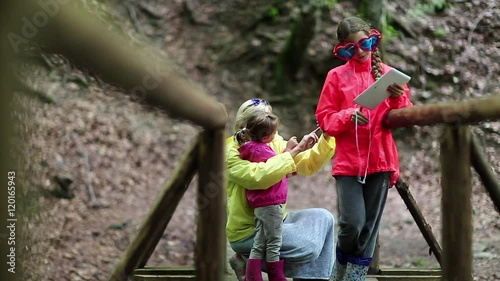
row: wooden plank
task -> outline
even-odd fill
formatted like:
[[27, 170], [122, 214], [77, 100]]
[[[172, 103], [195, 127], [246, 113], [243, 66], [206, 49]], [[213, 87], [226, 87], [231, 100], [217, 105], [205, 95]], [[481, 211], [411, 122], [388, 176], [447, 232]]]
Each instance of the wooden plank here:
[[136, 281], [187, 281], [196, 280], [196, 276], [192, 275], [145, 275], [139, 274], [134, 276], [133, 280]]
[[135, 274], [138, 275], [195, 275], [195, 269], [194, 267], [182, 266], [179, 266], [175, 267], [148, 267], [137, 269], [135, 270]]
[[471, 158], [472, 164], [474, 168], [480, 177], [480, 178], [495, 206], [498, 212], [500, 212], [500, 184], [498, 178], [495, 174], [490, 163], [489, 163], [487, 155], [482, 151], [479, 141], [474, 135], [472, 135], [471, 144], [472, 144], [471, 151]]
[[183, 157], [180, 164], [173, 173], [164, 190], [143, 222], [138, 232], [114, 269], [111, 276], [108, 281], [116, 281], [127, 280], [127, 278], [133, 275], [135, 269], [143, 267], [153, 252], [174, 213], [176, 208], [189, 185], [195, 174], [198, 163], [199, 143], [199, 137], [187, 151]]
[[417, 225], [424, 238], [429, 246], [432, 252], [439, 263], [442, 264], [442, 249], [432, 231], [432, 229], [425, 219], [409, 189], [409, 186], [399, 177], [395, 185], [397, 190], [407, 207], [409, 211]]
[[[418, 275], [414, 276], [402, 275], [369, 275], [366, 280], [389, 281], [441, 281], [441, 277], [439, 276], [431, 275], [425, 276], [427, 275]], [[461, 279], [457, 279], [455, 280], [459, 280]]]
[[386, 268], [380, 270], [380, 275], [407, 275], [411, 276], [418, 275], [431, 275], [436, 276], [441, 275], [441, 269], [430, 269], [410, 268]]
[[499, 93], [483, 98], [477, 98], [454, 102], [444, 102], [432, 104], [420, 105], [399, 109], [390, 110], [384, 119], [384, 125], [390, 128], [394, 128], [418, 125], [422, 126], [440, 124], [444, 123], [449, 124], [454, 124], [458, 123], [462, 124], [473, 123], [488, 120], [500, 120], [500, 94]]
[[472, 215], [471, 196], [472, 192], [471, 177], [471, 140], [470, 129], [466, 126], [446, 126], [444, 130], [441, 145], [441, 153], [440, 157], [442, 176], [441, 180], [442, 190], [442, 229], [443, 251], [443, 280], [451, 280], [472, 281]]
[[225, 228], [226, 220], [226, 208], [224, 151], [225, 153], [225, 136], [223, 129], [207, 130], [203, 132], [200, 143], [199, 156], [199, 175], [198, 198], [198, 216], [197, 239], [195, 258], [195, 264], [197, 275], [197, 280], [202, 281], [222, 281], [224, 278], [224, 271], [226, 244]]

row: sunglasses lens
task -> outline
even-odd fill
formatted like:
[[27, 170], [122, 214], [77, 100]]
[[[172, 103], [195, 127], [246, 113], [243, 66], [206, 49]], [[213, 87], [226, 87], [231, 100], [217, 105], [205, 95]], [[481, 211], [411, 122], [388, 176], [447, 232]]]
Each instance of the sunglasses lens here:
[[360, 44], [361, 49], [368, 51], [375, 51], [378, 45], [379, 37], [375, 35], [373, 35], [361, 41]]
[[354, 54], [356, 46], [350, 45], [350, 46], [342, 48], [339, 48], [337, 51], [337, 56], [343, 59], [347, 59], [348, 60], [352, 58]]

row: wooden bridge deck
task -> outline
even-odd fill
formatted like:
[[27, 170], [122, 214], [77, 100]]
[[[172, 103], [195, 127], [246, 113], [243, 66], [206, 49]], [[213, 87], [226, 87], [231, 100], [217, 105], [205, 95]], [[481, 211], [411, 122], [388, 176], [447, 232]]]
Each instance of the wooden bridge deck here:
[[[136, 269], [135, 274], [134, 281], [191, 281], [196, 279], [194, 266], [172, 266], [166, 267], [148, 266], [142, 269]], [[409, 268], [405, 269], [389, 268], [381, 269], [381, 275], [369, 275], [366, 281], [436, 281], [441, 280], [441, 269], [419, 269]], [[224, 281], [237, 281], [233, 271], [229, 265], [229, 258], [233, 256], [234, 252], [227, 242], [226, 257], [227, 270]], [[267, 275], [263, 272], [263, 278], [267, 281]], [[292, 279], [287, 280], [292, 281]]]
[[[135, 281], [192, 281], [196, 280], [195, 271], [194, 267], [147, 267], [145, 268], [136, 270], [136, 274], [134, 278]], [[441, 269], [381, 269], [381, 275], [369, 275], [366, 281], [438, 281], [441, 277]], [[236, 278], [232, 272], [228, 272], [225, 276], [225, 281], [236, 281]], [[268, 280], [266, 274], [263, 274], [264, 280]]]

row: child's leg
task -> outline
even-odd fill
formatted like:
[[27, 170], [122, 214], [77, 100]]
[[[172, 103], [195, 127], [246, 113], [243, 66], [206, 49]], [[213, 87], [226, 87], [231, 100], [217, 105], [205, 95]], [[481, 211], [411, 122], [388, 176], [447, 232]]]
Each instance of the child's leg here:
[[366, 222], [360, 234], [358, 242], [358, 249], [355, 256], [366, 257], [372, 257], [374, 252], [376, 242], [376, 238], [378, 234], [379, 226], [385, 205], [389, 187], [390, 177], [389, 171], [384, 173], [376, 173], [368, 176], [367, 181], [364, 187], [363, 193], [366, 211]]
[[250, 254], [249, 258], [252, 259], [263, 259], [264, 255], [264, 252], [266, 248], [266, 241], [264, 220], [262, 220], [262, 216], [258, 214], [261, 213], [261, 209], [266, 207], [261, 207], [263, 208], [257, 208], [254, 210], [255, 220], [255, 228], [254, 232], [255, 234], [252, 248]]
[[336, 186], [338, 191], [340, 215], [339, 218], [339, 225], [338, 246], [341, 252], [346, 256], [354, 254], [357, 249], [358, 239], [366, 220], [365, 215], [365, 206], [363, 196], [363, 185], [357, 181], [356, 177], [344, 176], [336, 176]]
[[245, 278], [246, 281], [262, 281], [262, 260], [266, 246], [266, 242], [265, 231], [264, 232], [265, 225], [261, 215], [259, 215], [264, 207], [260, 208], [256, 208], [254, 211], [256, 225], [255, 226], [255, 234], [254, 241], [250, 255], [247, 261], [246, 271]]
[[283, 216], [283, 210], [281, 205], [270, 205], [272, 206], [261, 207], [259, 211], [255, 210], [255, 216], [262, 220], [263, 224], [262, 229], [265, 237], [266, 259], [267, 262], [274, 262], [279, 261], [280, 257], [280, 249], [282, 244]]
[[271, 206], [263, 207], [257, 216], [261, 217], [263, 221], [263, 228], [266, 239], [266, 262], [268, 276], [270, 281], [286, 281], [284, 274], [284, 260], [280, 260], [280, 250], [282, 242], [283, 216], [283, 211], [281, 205], [273, 205]]

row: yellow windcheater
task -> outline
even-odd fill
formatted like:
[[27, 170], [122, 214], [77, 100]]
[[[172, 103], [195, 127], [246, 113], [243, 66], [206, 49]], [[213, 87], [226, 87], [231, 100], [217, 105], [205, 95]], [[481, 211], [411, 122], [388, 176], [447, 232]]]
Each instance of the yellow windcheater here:
[[[254, 213], [246, 198], [246, 189], [252, 190], [265, 189], [275, 184], [288, 174], [296, 172], [301, 175], [312, 175], [324, 166], [333, 156], [336, 144], [335, 140], [332, 136], [327, 141], [322, 135], [318, 142], [312, 148], [298, 154], [293, 159], [290, 153], [281, 153], [285, 150], [287, 142], [277, 133], [275, 139], [268, 145], [278, 154], [264, 162], [254, 163], [241, 159], [238, 150], [238, 145], [233, 136], [227, 138], [226, 142], [227, 196], [227, 204], [228, 218], [226, 228], [226, 232], [229, 242], [235, 242], [248, 237], [254, 233]], [[284, 213], [286, 217], [285, 209]]]

